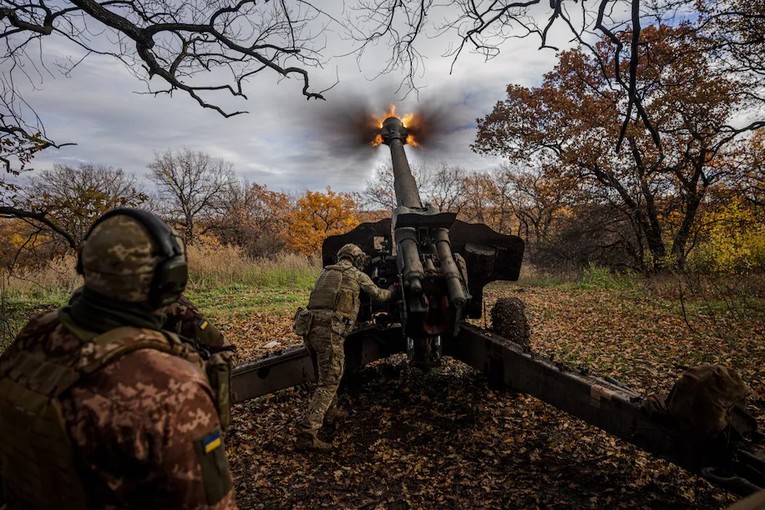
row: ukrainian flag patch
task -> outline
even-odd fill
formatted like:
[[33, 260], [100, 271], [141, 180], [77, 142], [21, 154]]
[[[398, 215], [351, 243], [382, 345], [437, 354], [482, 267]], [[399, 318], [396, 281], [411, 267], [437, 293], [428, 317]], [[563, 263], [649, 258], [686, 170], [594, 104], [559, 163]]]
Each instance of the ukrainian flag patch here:
[[203, 319], [199, 321], [198, 326], [200, 330], [204, 330], [209, 324], [209, 322], [205, 319]]
[[212, 433], [206, 436], [201, 440], [204, 451], [207, 454], [220, 447], [222, 444], [221, 431], [217, 430]]

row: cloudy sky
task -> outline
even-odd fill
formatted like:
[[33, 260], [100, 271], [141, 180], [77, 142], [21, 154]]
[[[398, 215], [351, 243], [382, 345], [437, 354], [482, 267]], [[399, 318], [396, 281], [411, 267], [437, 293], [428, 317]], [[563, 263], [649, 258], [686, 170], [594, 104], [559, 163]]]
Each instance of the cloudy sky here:
[[[289, 191], [318, 190], [329, 186], [340, 191], [360, 191], [376, 166], [388, 162], [388, 149], [355, 146], [344, 137], [353, 129], [337, 112], [352, 116], [358, 103], [378, 107], [394, 102], [400, 114], [426, 107], [446, 112], [444, 135], [428, 148], [408, 150], [413, 163], [437, 164], [442, 161], [473, 171], [494, 168], [499, 161], [474, 154], [469, 147], [475, 136], [475, 119], [488, 113], [496, 102], [504, 97], [504, 89], [508, 83], [535, 85], [555, 63], [553, 50], [538, 50], [539, 39], [512, 40], [503, 45], [501, 55], [487, 62], [479, 55], [464, 52], [450, 75], [451, 58], [441, 56], [455, 41], [454, 37], [427, 39], [421, 48], [426, 60], [418, 81], [419, 93], [396, 92], [402, 77], [394, 72], [375, 78], [385, 63], [387, 49], [378, 47], [367, 50], [358, 64], [354, 57], [337, 57], [351, 48], [336, 36], [342, 30], [330, 27], [326, 33], [325, 67], [310, 69], [312, 88], [322, 90], [339, 79], [339, 83], [325, 94], [326, 101], [308, 101], [299, 93], [303, 83], [296, 79], [278, 80], [276, 74], [261, 73], [249, 84], [247, 101], [225, 103], [233, 109], [246, 109], [251, 113], [227, 119], [212, 110], [203, 109], [192, 99], [179, 91], [173, 97], [138, 94], [146, 88], [122, 63], [109, 57], [89, 56], [66, 77], [56, 70], [56, 63], [77, 52], [60, 41], [46, 41], [44, 48], [50, 72], [16, 81], [16, 85], [44, 122], [48, 136], [59, 142], [77, 142], [75, 146], [46, 151], [35, 160], [35, 168], [49, 168], [56, 162], [73, 164], [88, 162], [106, 164], [142, 176], [155, 151], [186, 147], [232, 161], [240, 178], [264, 184], [273, 189]], [[552, 35], [559, 46], [567, 46], [566, 33]]]

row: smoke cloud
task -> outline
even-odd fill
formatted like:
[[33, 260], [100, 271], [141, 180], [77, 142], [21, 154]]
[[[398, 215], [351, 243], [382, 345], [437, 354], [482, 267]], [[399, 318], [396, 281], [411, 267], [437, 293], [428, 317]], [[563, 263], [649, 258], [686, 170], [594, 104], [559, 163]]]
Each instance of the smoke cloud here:
[[449, 146], [449, 136], [463, 124], [454, 108], [444, 103], [432, 100], [411, 104], [405, 101], [397, 101], [391, 97], [387, 100], [377, 98], [373, 100], [366, 96], [346, 96], [342, 101], [334, 101], [314, 110], [314, 120], [319, 128], [317, 136], [337, 149], [350, 151], [359, 155], [366, 154], [373, 157], [377, 150], [370, 145], [379, 131], [378, 119], [382, 118], [393, 104], [396, 108], [396, 116], [402, 118], [409, 113], [414, 113], [414, 118], [407, 127], [423, 151], [439, 150]]

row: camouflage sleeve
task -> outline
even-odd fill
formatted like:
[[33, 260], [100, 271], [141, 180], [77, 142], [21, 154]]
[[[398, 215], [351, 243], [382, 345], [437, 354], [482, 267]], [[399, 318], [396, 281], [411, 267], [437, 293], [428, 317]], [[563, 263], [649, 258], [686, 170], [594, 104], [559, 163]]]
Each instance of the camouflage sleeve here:
[[160, 310], [166, 315], [164, 329], [174, 332], [182, 337], [200, 342], [212, 352], [234, 351], [235, 347], [220, 331], [199, 309], [193, 302], [182, 295], [177, 301]]
[[385, 302], [390, 300], [393, 296], [393, 291], [387, 289], [383, 289], [374, 284], [374, 283], [368, 275], [358, 270], [356, 271], [357, 277], [357, 281], [362, 291], [368, 295], [369, 295], [372, 300], [380, 302]]
[[188, 362], [161, 352], [147, 349], [130, 353], [98, 372], [87, 385], [80, 385], [71, 390], [71, 398], [64, 407], [65, 416], [75, 448], [87, 469], [87, 486], [95, 492], [101, 508], [160, 508], [176, 510], [228, 510], [236, 508], [231, 478], [211, 390], [201, 373]]

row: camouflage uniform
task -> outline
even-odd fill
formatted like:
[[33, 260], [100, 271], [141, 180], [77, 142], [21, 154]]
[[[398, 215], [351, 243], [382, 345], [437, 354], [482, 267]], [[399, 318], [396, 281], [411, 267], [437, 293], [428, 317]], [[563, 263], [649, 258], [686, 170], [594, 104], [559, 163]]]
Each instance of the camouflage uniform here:
[[231, 364], [235, 364], [235, 347], [220, 331], [199, 309], [194, 303], [185, 296], [181, 296], [173, 303], [158, 311], [166, 316], [162, 329], [174, 332], [182, 337], [199, 343], [211, 353], [221, 353]]
[[[164, 322], [162, 326], [163, 330], [170, 331], [194, 343], [197, 348], [207, 351], [211, 354], [220, 353], [232, 366], [236, 364], [236, 348], [222, 333], [201, 311], [192, 301], [185, 296], [180, 296], [176, 301], [158, 310], [157, 313], [165, 316]], [[69, 300], [70, 305], [81, 296], [84, 287], [80, 287], [74, 291]]]
[[304, 343], [314, 359], [318, 374], [317, 387], [306, 412], [298, 427], [298, 446], [306, 446], [306, 442], [315, 442], [316, 435], [321, 427], [327, 411], [336, 404], [336, 393], [344, 368], [344, 338], [351, 330], [359, 311], [361, 290], [369, 295], [373, 300], [383, 302], [392, 299], [393, 292], [376, 286], [368, 275], [359, 270], [349, 258], [342, 258], [336, 265], [328, 266], [322, 271], [312, 292], [308, 307], [311, 318], [308, 333], [304, 335]]
[[[89, 508], [236, 509], [235, 497], [222, 443], [213, 451], [203, 454], [203, 441], [221, 429], [212, 394], [198, 358], [195, 362], [153, 349], [140, 349], [122, 356], [77, 384], [60, 398], [65, 426], [75, 454], [78, 473], [86, 490]], [[12, 369], [21, 352], [38, 352], [52, 358], [85, 362], [87, 354], [82, 341], [60, 324], [54, 312], [33, 319], [19, 335], [19, 339], [0, 359], [0, 377]], [[137, 329], [130, 341], [140, 341], [142, 332]], [[220, 471], [210, 480], [205, 480], [209, 470]], [[3, 479], [12, 479], [3, 466]], [[9, 503], [14, 488], [7, 487]]]
[[737, 405], [744, 405], [750, 390], [735, 370], [721, 365], [700, 365], [685, 372], [673, 387], [666, 400], [666, 405], [669, 415], [675, 419], [680, 428], [699, 438], [707, 438], [715, 436], [728, 426], [733, 408]]
[[221, 425], [214, 396], [199, 355], [172, 333], [161, 331], [162, 317], [157, 313], [158, 305], [177, 300], [185, 285], [186, 269], [182, 248], [166, 239], [173, 233], [162, 223], [164, 238], [158, 239], [156, 218], [149, 225], [124, 210], [95, 225], [84, 243], [77, 269], [85, 274], [85, 291], [69, 307], [34, 318], [0, 359], [0, 468], [10, 509], [153, 508], [184, 509], [236, 509], [235, 497], [222, 439]]
[[202, 353], [208, 378], [213, 390], [222, 427], [227, 428], [231, 421], [230, 408], [230, 388], [232, 369], [236, 362], [235, 347], [201, 312], [186, 296], [180, 296], [176, 301], [159, 310], [165, 317], [162, 329], [176, 333], [185, 341], [190, 341], [196, 350]]
[[650, 395], [643, 405], [647, 414], [660, 418], [669, 417], [676, 426], [696, 440], [705, 440], [715, 438], [730, 425], [734, 406], [744, 407], [750, 390], [736, 370], [720, 365], [700, 365], [687, 370], [675, 383], [667, 396], [663, 398], [659, 395]]

